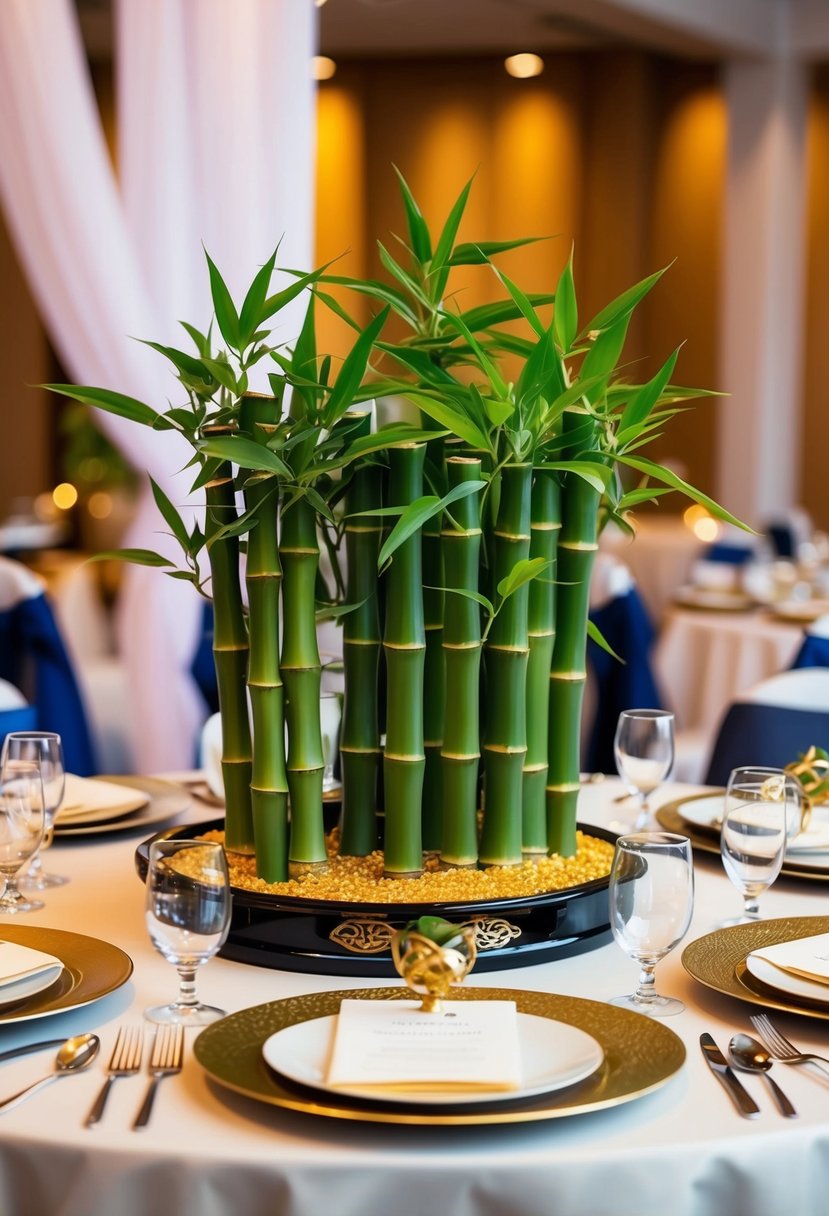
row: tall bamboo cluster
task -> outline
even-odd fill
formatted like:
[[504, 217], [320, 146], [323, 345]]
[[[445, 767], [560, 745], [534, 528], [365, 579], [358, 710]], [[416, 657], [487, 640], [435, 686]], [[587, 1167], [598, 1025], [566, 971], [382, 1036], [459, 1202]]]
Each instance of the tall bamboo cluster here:
[[[322, 269], [298, 276], [270, 295], [275, 255], [259, 270], [239, 310], [208, 257], [216, 327], [222, 343], [186, 324], [195, 354], [152, 343], [173, 364], [187, 402], [164, 413], [114, 391], [63, 385], [55, 390], [157, 429], [177, 430], [193, 447], [194, 488], [205, 493], [204, 519], [190, 526], [160, 487], [153, 485], [157, 506], [184, 555], [183, 567], [147, 549], [120, 554], [190, 581], [213, 600], [215, 660], [223, 729], [227, 848], [255, 855], [258, 875], [271, 882], [326, 865], [317, 616], [332, 615], [342, 623], [345, 692], [341, 741], [341, 851], [365, 855], [381, 844], [388, 876], [418, 874], [426, 852], [438, 852], [443, 866], [518, 865], [524, 858], [575, 852], [590, 577], [601, 524], [611, 519], [629, 529], [629, 510], [674, 489], [733, 523], [739, 521], [640, 451], [695, 391], [671, 384], [676, 351], [646, 383], [631, 383], [617, 372], [631, 315], [662, 273], [643, 279], [580, 326], [571, 258], [550, 294], [527, 294], [494, 266], [500, 254], [528, 241], [459, 241], [468, 183], [435, 240], [403, 178], [399, 179], [409, 239], [403, 265], [382, 245], [379, 252], [391, 282], [350, 280]], [[317, 352], [313, 297], [293, 350], [269, 341], [271, 318], [306, 289], [346, 316], [330, 292], [352, 289], [378, 306], [340, 364]], [[458, 310], [449, 280], [455, 266], [478, 266], [504, 288], [503, 299]], [[419, 408], [422, 422], [372, 426], [369, 399], [403, 395]], [[269, 367], [270, 394], [249, 389], [256, 368]], [[320, 536], [331, 559], [332, 585], [325, 586], [320, 567]], [[395, 339], [384, 337], [390, 313], [395, 314]]]

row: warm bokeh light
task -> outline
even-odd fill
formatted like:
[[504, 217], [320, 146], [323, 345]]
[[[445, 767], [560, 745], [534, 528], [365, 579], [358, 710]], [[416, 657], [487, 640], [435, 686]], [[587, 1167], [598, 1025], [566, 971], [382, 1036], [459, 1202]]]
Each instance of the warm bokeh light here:
[[78, 499], [78, 492], [73, 484], [65, 482], [57, 485], [52, 492], [52, 499], [56, 507], [61, 510], [69, 510], [75, 505]]
[[54, 520], [56, 512], [56, 508], [51, 495], [48, 491], [44, 491], [36, 496], [33, 502], [33, 511], [36, 518], [42, 522], [50, 522]]
[[325, 56], [314, 56], [312, 62], [314, 79], [318, 81], [323, 81], [331, 79], [335, 75], [337, 68], [337, 64], [332, 58]]
[[539, 56], [532, 53], [520, 53], [508, 57], [504, 63], [507, 73], [514, 78], [525, 79], [540, 75], [544, 69], [544, 60]]
[[708, 543], [715, 541], [718, 537], [720, 532], [720, 525], [701, 504], [693, 504], [686, 509], [683, 516], [684, 522], [693, 532], [700, 541]]
[[113, 506], [112, 496], [108, 492], [102, 491], [97, 491], [89, 497], [87, 504], [87, 509], [90, 515], [95, 519], [102, 520], [108, 518], [112, 512]]

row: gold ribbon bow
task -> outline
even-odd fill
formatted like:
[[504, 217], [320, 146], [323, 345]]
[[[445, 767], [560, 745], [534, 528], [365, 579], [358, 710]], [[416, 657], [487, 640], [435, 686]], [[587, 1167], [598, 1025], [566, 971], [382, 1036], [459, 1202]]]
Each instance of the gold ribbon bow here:
[[794, 762], [786, 766], [784, 771], [796, 778], [801, 788], [804, 802], [801, 830], [805, 831], [811, 818], [812, 812], [815, 806], [829, 802], [829, 752], [813, 745]]

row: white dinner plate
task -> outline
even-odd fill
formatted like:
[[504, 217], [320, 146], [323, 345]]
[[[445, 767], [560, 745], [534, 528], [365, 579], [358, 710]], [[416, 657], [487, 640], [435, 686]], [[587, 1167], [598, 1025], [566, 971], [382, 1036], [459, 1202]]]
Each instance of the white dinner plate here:
[[544, 1094], [569, 1086], [591, 1075], [603, 1063], [604, 1055], [601, 1046], [592, 1036], [569, 1024], [530, 1014], [517, 1013], [523, 1084], [518, 1090], [485, 1090], [465, 1093], [441, 1091], [421, 1091], [396, 1094], [386, 1089], [333, 1086], [326, 1084], [325, 1076], [337, 1015], [317, 1018], [286, 1027], [268, 1038], [261, 1048], [265, 1061], [276, 1072], [287, 1079], [330, 1094], [379, 1100], [406, 1105], [460, 1105], [502, 1102]]
[[107, 818], [93, 822], [75, 817], [63, 822], [58, 820], [55, 825], [55, 835], [62, 838], [142, 829], [168, 821], [191, 806], [188, 791], [176, 783], [159, 778], [138, 776], [120, 776], [112, 780], [136, 790], [140, 796], [140, 805], [137, 809], [124, 814], [117, 818]]
[[805, 977], [795, 975], [782, 970], [764, 959], [754, 954], [748, 954], [745, 960], [745, 965], [748, 972], [766, 986], [795, 999], [803, 999], [829, 1006], [829, 985], [810, 980]]
[[680, 606], [710, 611], [731, 612], [745, 612], [755, 607], [755, 601], [748, 595], [740, 591], [731, 591], [723, 589], [692, 586], [679, 588], [674, 597], [674, 602]]
[[150, 800], [147, 793], [108, 781], [91, 778], [81, 778], [67, 773], [64, 800], [56, 815], [56, 828], [61, 829], [113, 821], [146, 807]]
[[810, 624], [829, 613], [829, 599], [824, 598], [799, 601], [783, 601], [770, 606], [771, 614], [780, 620], [803, 624]]
[[55, 983], [63, 970], [63, 965], [60, 961], [56, 964], [33, 976], [0, 985], [0, 1009], [19, 1003], [41, 992]]
[[[807, 829], [788, 842], [786, 852], [787, 856], [815, 855], [814, 865], [825, 864], [829, 869], [829, 809], [819, 807], [814, 809]], [[694, 826], [718, 834], [723, 810], [724, 796], [721, 792], [713, 795], [690, 799], [679, 806], [679, 813], [683, 820]]]

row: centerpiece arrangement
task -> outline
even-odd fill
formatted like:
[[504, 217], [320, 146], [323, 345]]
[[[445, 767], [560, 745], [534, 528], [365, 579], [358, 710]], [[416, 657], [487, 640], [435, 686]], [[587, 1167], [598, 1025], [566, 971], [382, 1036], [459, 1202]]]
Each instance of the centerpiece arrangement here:
[[[535, 879], [535, 891], [606, 882], [613, 848], [595, 832], [592, 844], [577, 832], [580, 738], [590, 579], [600, 526], [612, 519], [628, 530], [627, 511], [676, 489], [727, 521], [738, 521], [640, 449], [698, 392], [671, 384], [677, 350], [647, 383], [633, 383], [619, 366], [631, 315], [663, 273], [642, 280], [584, 323], [578, 313], [571, 258], [550, 295], [529, 295], [497, 267], [498, 255], [529, 241], [460, 243], [458, 234], [471, 183], [461, 192], [436, 240], [401, 176], [407, 232], [401, 261], [379, 245], [388, 281], [349, 279], [324, 268], [292, 275], [287, 288], [271, 293], [276, 253], [261, 267], [238, 309], [216, 265], [207, 257], [217, 333], [185, 325], [195, 353], [149, 343], [172, 363], [183, 400], [165, 412], [114, 391], [63, 384], [51, 389], [159, 430], [176, 430], [192, 445], [193, 489], [205, 492], [205, 520], [190, 529], [161, 487], [152, 484], [157, 505], [185, 558], [181, 567], [149, 550], [118, 551], [127, 560], [157, 566], [213, 598], [215, 659], [223, 729], [224, 839], [234, 881], [282, 904], [305, 892], [320, 902], [380, 908], [426, 870], [441, 881], [433, 900], [444, 905], [472, 900], [469, 873], [481, 874], [492, 901], [509, 895], [508, 876], [553, 864], [554, 878]], [[345, 688], [341, 745], [342, 809], [336, 832], [325, 838], [317, 619], [327, 614], [342, 621]], [[453, 269], [473, 264], [497, 278], [504, 295], [497, 303], [457, 308], [451, 282]], [[339, 366], [316, 348], [316, 307], [330, 307], [354, 329], [353, 345]], [[301, 332], [291, 349], [273, 345], [270, 326], [283, 308], [303, 292], [310, 297]], [[402, 397], [418, 408], [420, 421], [373, 426], [372, 401]], [[340, 303], [344, 289], [368, 298], [376, 313], [362, 329]], [[345, 885], [340, 860], [381, 855], [379, 879], [351, 865]], [[269, 393], [253, 392], [249, 384], [265, 367]], [[327, 551], [330, 580], [320, 574], [320, 544]]]

